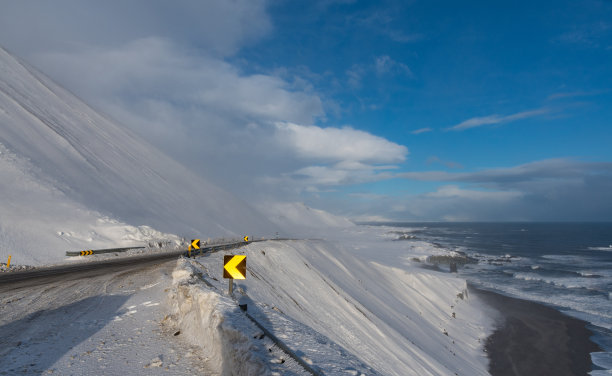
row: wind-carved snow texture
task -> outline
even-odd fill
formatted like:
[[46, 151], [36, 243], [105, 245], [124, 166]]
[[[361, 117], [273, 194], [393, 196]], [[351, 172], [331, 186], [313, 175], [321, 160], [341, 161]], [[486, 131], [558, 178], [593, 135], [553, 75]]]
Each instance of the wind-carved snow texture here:
[[[0, 226], [0, 244], [4, 244], [1, 256], [9, 252], [30, 252], [36, 239], [56, 225], [52, 234], [88, 233], [99, 219], [108, 218], [134, 226], [150, 226], [159, 231], [172, 233], [187, 237], [197, 233], [200, 237], [251, 234], [263, 236], [274, 234], [275, 227], [246, 203], [211, 184], [161, 153], [126, 129], [101, 115], [43, 75], [0, 48], [0, 172], [2, 179], [2, 192]], [[67, 249], [56, 249], [57, 243], [47, 245], [47, 252], [62, 253]], [[29, 257], [29, 262], [45, 262], [44, 254]], [[37, 246], [45, 245], [39, 240]], [[219, 161], [204, 161], [211, 164]], [[23, 218], [23, 223], [14, 220]]]
[[[248, 311], [289, 346], [326, 374], [409, 375], [487, 375], [487, 357], [483, 350], [484, 340], [490, 332], [493, 322], [478, 298], [468, 294], [466, 282], [450, 274], [426, 270], [408, 260], [443, 251], [423, 242], [415, 242], [414, 248], [403, 242], [385, 242], [375, 238], [380, 228], [364, 231], [354, 228], [344, 231], [336, 240], [320, 241], [273, 241], [250, 244], [231, 253], [247, 255], [247, 280], [235, 280], [235, 295], [248, 304]], [[222, 278], [222, 258], [217, 253], [196, 258], [198, 269], [208, 282], [220, 290], [227, 287], [227, 281]]]
[[290, 203], [266, 202], [257, 205], [257, 208], [262, 212], [267, 215], [269, 219], [281, 229], [288, 233], [295, 233], [298, 228], [300, 235], [316, 236], [324, 228], [350, 228], [356, 225], [344, 217], [336, 216], [325, 211], [308, 207], [302, 203]]

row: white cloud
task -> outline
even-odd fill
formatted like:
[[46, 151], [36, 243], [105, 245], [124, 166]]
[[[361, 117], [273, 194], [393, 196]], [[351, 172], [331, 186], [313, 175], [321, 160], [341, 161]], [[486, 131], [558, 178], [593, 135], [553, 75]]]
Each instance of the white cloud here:
[[283, 76], [256, 74], [245, 74], [222, 58], [198, 54], [193, 50], [184, 48], [168, 39], [151, 37], [131, 41], [115, 48], [92, 47], [70, 52], [59, 51], [42, 54], [46, 71], [87, 101], [147, 138], [152, 143], [191, 168], [245, 198], [256, 196], [261, 192], [292, 199], [296, 192], [317, 192], [326, 187], [388, 179], [390, 174], [385, 172], [406, 159], [409, 149], [378, 136], [348, 127], [341, 128], [298, 125], [313, 122], [324, 116], [322, 101], [309, 85], [296, 85]]
[[501, 186], [537, 181], [554, 181], [580, 179], [590, 176], [608, 176], [612, 174], [612, 163], [606, 162], [582, 162], [566, 158], [558, 158], [536, 161], [511, 167], [503, 168], [486, 169], [474, 172], [454, 173], [439, 171], [407, 172], [396, 175], [411, 180], [429, 181], [464, 182], [496, 185]]
[[464, 166], [459, 163], [453, 161], [445, 160], [444, 160], [436, 156], [430, 156], [426, 161], [427, 165], [431, 164], [438, 163], [445, 165], [447, 168], [452, 169], [462, 169], [463, 167]]
[[421, 128], [413, 131], [410, 133], [416, 135], [433, 131], [433, 129], [429, 127], [424, 127], [426, 128]]
[[409, 67], [403, 63], [395, 61], [390, 57], [386, 55], [375, 58], [375, 70], [378, 75], [393, 74], [404, 74], [410, 77], [414, 76]]
[[226, 1], [204, 0], [178, 0], [170, 2], [162, 0], [100, 1], [90, 0], [56, 0], [52, 2], [44, 0], [30, 0], [28, 1], [4, 2], [0, 7], [0, 42], [13, 51], [30, 59], [35, 51], [76, 51], [92, 45], [113, 48], [132, 40], [154, 37], [159, 37], [179, 41], [184, 45], [191, 45], [207, 54], [217, 56], [230, 56], [240, 48], [269, 34], [273, 27], [266, 11], [268, 0], [240, 0]]
[[[278, 122], [276, 126], [276, 137], [280, 145], [294, 153], [302, 164], [306, 163], [306, 166], [296, 169], [293, 173], [285, 174], [283, 184], [296, 186], [295, 190], [302, 190], [303, 185], [316, 186], [331, 186], [357, 184], [388, 179], [394, 177], [389, 171], [398, 167], [393, 164], [405, 161], [408, 152], [407, 148], [366, 132], [346, 127], [342, 128], [310, 126]], [[312, 166], [313, 161], [318, 164]]]
[[396, 163], [404, 161], [408, 153], [408, 149], [402, 145], [396, 144], [385, 139], [363, 131], [353, 129], [349, 127], [339, 128], [323, 128], [316, 126], [307, 126], [290, 123], [280, 123], [276, 123], [277, 135], [281, 141], [294, 148], [301, 157], [306, 159], [323, 160], [335, 162], [349, 161], [354, 162], [379, 163]]
[[349, 86], [354, 89], [358, 89], [362, 87], [362, 81], [365, 74], [366, 74], [366, 70], [363, 66], [355, 64], [349, 69], [346, 72], [348, 83]]
[[375, 58], [373, 63], [367, 64], [354, 64], [345, 72], [347, 79], [348, 86], [354, 89], [361, 89], [363, 85], [363, 81], [368, 78], [373, 73], [380, 77], [381, 76], [390, 76], [403, 75], [412, 78], [414, 75], [410, 68], [405, 64], [392, 59], [389, 55], [384, 55]]
[[118, 102], [141, 105], [146, 101], [164, 103], [190, 111], [202, 109], [243, 119], [253, 118], [271, 120], [310, 121], [323, 114], [321, 101], [316, 95], [289, 90], [289, 84], [278, 77], [266, 75], [245, 75], [229, 63], [217, 58], [193, 55], [165, 39], [149, 38], [132, 41], [115, 49], [92, 48], [72, 53], [57, 52], [45, 54], [46, 70], [84, 96], [104, 106], [110, 102]]
[[328, 186], [351, 185], [384, 180], [392, 178], [392, 174], [385, 171], [381, 171], [375, 166], [363, 165], [362, 169], [346, 169], [339, 165], [324, 166], [319, 165], [302, 168], [294, 172], [291, 176], [285, 183], [301, 186], [305, 184], [312, 186]]
[[441, 199], [463, 199], [479, 201], [487, 200], [488, 201], [509, 201], [523, 196], [523, 193], [516, 191], [490, 191], [474, 190], [462, 189], [455, 185], [447, 185], [438, 188], [437, 190], [423, 195], [423, 197]]
[[501, 116], [496, 114], [482, 117], [477, 117], [471, 118], [460, 123], [448, 129], [455, 131], [460, 131], [481, 126], [488, 125], [511, 122], [517, 120], [540, 116], [545, 114], [549, 112], [549, 109], [545, 108], [541, 108], [539, 109], [521, 112], [510, 115], [505, 116]]

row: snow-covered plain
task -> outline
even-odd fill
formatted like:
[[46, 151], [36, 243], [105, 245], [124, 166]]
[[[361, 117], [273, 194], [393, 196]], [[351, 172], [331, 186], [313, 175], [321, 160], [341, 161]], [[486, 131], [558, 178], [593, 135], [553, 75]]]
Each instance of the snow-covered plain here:
[[[306, 240], [257, 242], [232, 252], [248, 255], [248, 279], [236, 283], [235, 297], [248, 304], [249, 312], [287, 344], [301, 359], [329, 375], [487, 375], [487, 358], [482, 345], [492, 326], [492, 316], [475, 296], [468, 295], [466, 282], [450, 274], [421, 267], [428, 256], [449, 253], [428, 243], [416, 241], [394, 241], [398, 235], [383, 227], [356, 226], [346, 220], [299, 204], [261, 203], [259, 211], [169, 159], [120, 125], [104, 117], [28, 65], [0, 49], [0, 262], [12, 255], [12, 265], [47, 265], [66, 261], [64, 251], [142, 245], [151, 241], [178, 244], [181, 238], [237, 236], [310, 238]], [[124, 283], [130, 275], [109, 276], [100, 287], [87, 286], [88, 293], [71, 293], [80, 286], [76, 282], [42, 287], [35, 292], [23, 291], [5, 297], [2, 318], [5, 345], [0, 354], [15, 362], [14, 370], [28, 374], [53, 371], [62, 374], [108, 373], [113, 374], [203, 373], [222, 374], [304, 374], [297, 365], [272, 346], [224, 294], [228, 282], [222, 279], [222, 252], [179, 262], [171, 280], [158, 269], [148, 278], [135, 278], [128, 289]], [[181, 328], [180, 338], [189, 345], [166, 341], [164, 325]], [[83, 317], [81, 311], [85, 307], [94, 317]], [[58, 299], [49, 299], [52, 291]]]

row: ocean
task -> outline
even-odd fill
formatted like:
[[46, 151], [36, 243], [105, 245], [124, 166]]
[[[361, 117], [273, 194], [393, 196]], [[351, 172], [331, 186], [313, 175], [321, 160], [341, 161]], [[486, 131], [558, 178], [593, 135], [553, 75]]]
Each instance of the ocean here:
[[386, 226], [399, 227], [410, 232], [412, 238], [431, 242], [444, 249], [464, 253], [477, 261], [459, 267], [458, 274], [477, 287], [516, 297], [549, 305], [566, 314], [590, 322], [589, 328], [595, 333], [593, 339], [605, 352], [591, 354], [596, 370], [592, 375], [611, 374], [612, 366], [612, 223], [385, 223]]

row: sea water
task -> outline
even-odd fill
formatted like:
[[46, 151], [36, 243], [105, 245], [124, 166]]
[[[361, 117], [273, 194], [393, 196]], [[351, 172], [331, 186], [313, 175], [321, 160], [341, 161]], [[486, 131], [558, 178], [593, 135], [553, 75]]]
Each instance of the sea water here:
[[605, 352], [591, 354], [596, 370], [591, 375], [612, 374], [612, 364], [612, 223], [393, 223], [386, 226], [400, 227], [409, 232], [415, 239], [428, 241], [450, 251], [463, 252], [478, 262], [459, 267], [459, 275], [478, 287], [495, 291], [510, 296], [547, 304], [566, 314], [590, 322], [589, 328], [595, 333], [593, 339]]

